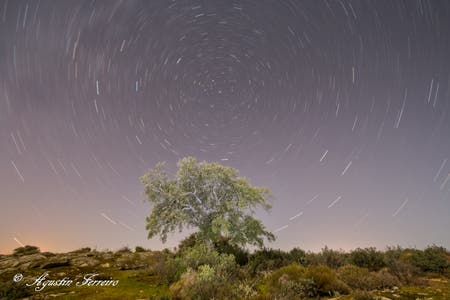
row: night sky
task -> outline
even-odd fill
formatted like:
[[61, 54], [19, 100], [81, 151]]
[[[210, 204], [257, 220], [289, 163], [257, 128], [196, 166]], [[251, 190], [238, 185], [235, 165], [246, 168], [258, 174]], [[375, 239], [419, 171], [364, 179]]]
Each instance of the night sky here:
[[450, 1], [243, 0], [165, 1], [0, 1], [0, 253], [6, 253], [23, 244], [37, 245], [43, 250], [66, 251], [88, 246], [101, 250], [139, 245], [153, 249], [175, 246], [185, 234], [174, 234], [165, 245], [157, 239], [146, 240], [145, 217], [150, 214], [151, 206], [145, 199], [139, 177], [161, 160], [166, 162], [173, 173], [180, 158], [190, 156], [235, 167], [255, 185], [270, 187], [274, 197], [270, 214], [262, 211], [256, 214], [278, 238], [269, 247], [287, 249], [295, 247], [316, 251], [326, 245], [332, 248], [352, 249], [356, 247], [398, 245], [422, 248], [434, 243], [450, 248]]

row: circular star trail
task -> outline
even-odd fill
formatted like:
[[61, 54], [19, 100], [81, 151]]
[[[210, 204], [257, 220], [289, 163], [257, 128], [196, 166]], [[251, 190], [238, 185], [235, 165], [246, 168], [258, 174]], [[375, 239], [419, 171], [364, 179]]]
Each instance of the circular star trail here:
[[145, 240], [145, 218], [152, 208], [145, 202], [139, 177], [160, 161], [166, 161], [173, 172], [180, 157], [190, 156], [233, 166], [257, 185], [268, 186], [274, 195], [272, 213], [257, 215], [278, 238], [271, 247], [317, 249], [326, 244], [335, 248], [396, 245], [423, 247], [434, 242], [449, 248], [450, 172], [450, 4], [446, 1], [273, 1], [269, 0], [197, 1], [10, 1], [0, 2], [0, 252], [7, 252], [21, 244], [35, 244], [44, 249], [63, 251], [84, 246], [96, 246], [100, 249], [139, 245], [154, 248], [175, 246], [182, 235], [175, 234], [165, 246], [158, 240]]

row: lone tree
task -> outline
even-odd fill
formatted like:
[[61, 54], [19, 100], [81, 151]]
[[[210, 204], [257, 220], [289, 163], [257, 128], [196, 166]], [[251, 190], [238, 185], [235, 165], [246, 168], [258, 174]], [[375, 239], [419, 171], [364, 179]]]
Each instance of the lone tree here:
[[231, 244], [239, 246], [244, 246], [248, 244], [262, 247], [264, 236], [271, 242], [275, 239], [274, 235], [266, 230], [263, 224], [253, 217], [256, 207], [261, 207], [268, 211], [271, 207], [266, 200], [270, 197], [269, 189], [252, 186], [246, 178], [239, 177], [236, 169], [216, 163], [199, 162], [194, 158], [188, 157], [178, 161], [178, 171], [172, 180], [166, 172], [163, 163], [159, 163], [140, 179], [145, 188], [145, 194], [153, 205], [152, 212], [147, 218], [146, 228], [149, 232], [148, 239], [159, 235], [162, 241], [166, 242], [168, 233], [173, 232], [178, 228], [180, 232], [185, 228], [198, 228], [200, 238], [210, 245], [224, 238]]

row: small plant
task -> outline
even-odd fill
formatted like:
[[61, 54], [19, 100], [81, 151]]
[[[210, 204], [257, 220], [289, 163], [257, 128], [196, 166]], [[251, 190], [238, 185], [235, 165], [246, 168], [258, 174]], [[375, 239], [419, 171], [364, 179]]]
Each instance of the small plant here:
[[140, 246], [136, 246], [135, 248], [135, 252], [145, 252], [148, 251], [144, 248]]
[[125, 246], [126, 247], [123, 247], [116, 251], [118, 252], [115, 253], [121, 254], [128, 253], [132, 253], [131, 249], [129, 247]]
[[78, 249], [71, 252], [72, 253], [86, 253], [91, 252], [91, 248], [89, 247], [85, 247]]
[[15, 256], [19, 256], [35, 254], [40, 253], [40, 249], [38, 247], [34, 246], [26, 245], [27, 246], [17, 248], [13, 250], [13, 255]]

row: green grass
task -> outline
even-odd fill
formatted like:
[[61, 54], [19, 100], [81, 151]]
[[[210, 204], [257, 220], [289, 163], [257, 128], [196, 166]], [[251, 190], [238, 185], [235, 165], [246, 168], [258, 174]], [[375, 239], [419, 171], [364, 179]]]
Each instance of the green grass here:
[[[95, 269], [83, 269], [78, 271], [63, 267], [52, 269], [48, 278], [53, 279], [59, 279], [67, 276], [75, 282], [69, 287], [47, 287], [39, 292], [34, 291], [34, 286], [25, 288], [34, 296], [43, 297], [53, 295], [60, 295], [56, 299], [108, 299], [112, 300], [117, 299], [158, 299], [164, 296], [168, 296], [168, 285], [162, 284], [157, 276], [150, 276], [146, 271], [124, 271], [109, 269], [102, 271]], [[114, 280], [119, 280], [118, 286], [107, 286], [103, 287], [97, 286], [75, 286], [76, 281], [82, 281], [81, 277], [89, 273], [96, 273], [110, 277]], [[38, 269], [24, 272], [26, 276], [36, 278], [45, 271]], [[0, 281], [5, 282], [12, 282], [12, 274], [4, 274]], [[61, 271], [67, 274], [63, 276], [58, 275]], [[77, 278], [77, 274], [82, 276]], [[27, 283], [31, 282], [27, 279]]]
[[436, 278], [434, 279], [428, 280], [427, 285], [421, 286], [412, 286], [410, 285], [401, 287], [399, 290], [386, 292], [387, 291], [377, 292], [374, 294], [382, 296], [392, 299], [401, 300], [431, 299], [436, 300], [450, 300], [450, 282], [448, 279], [440, 278]]

